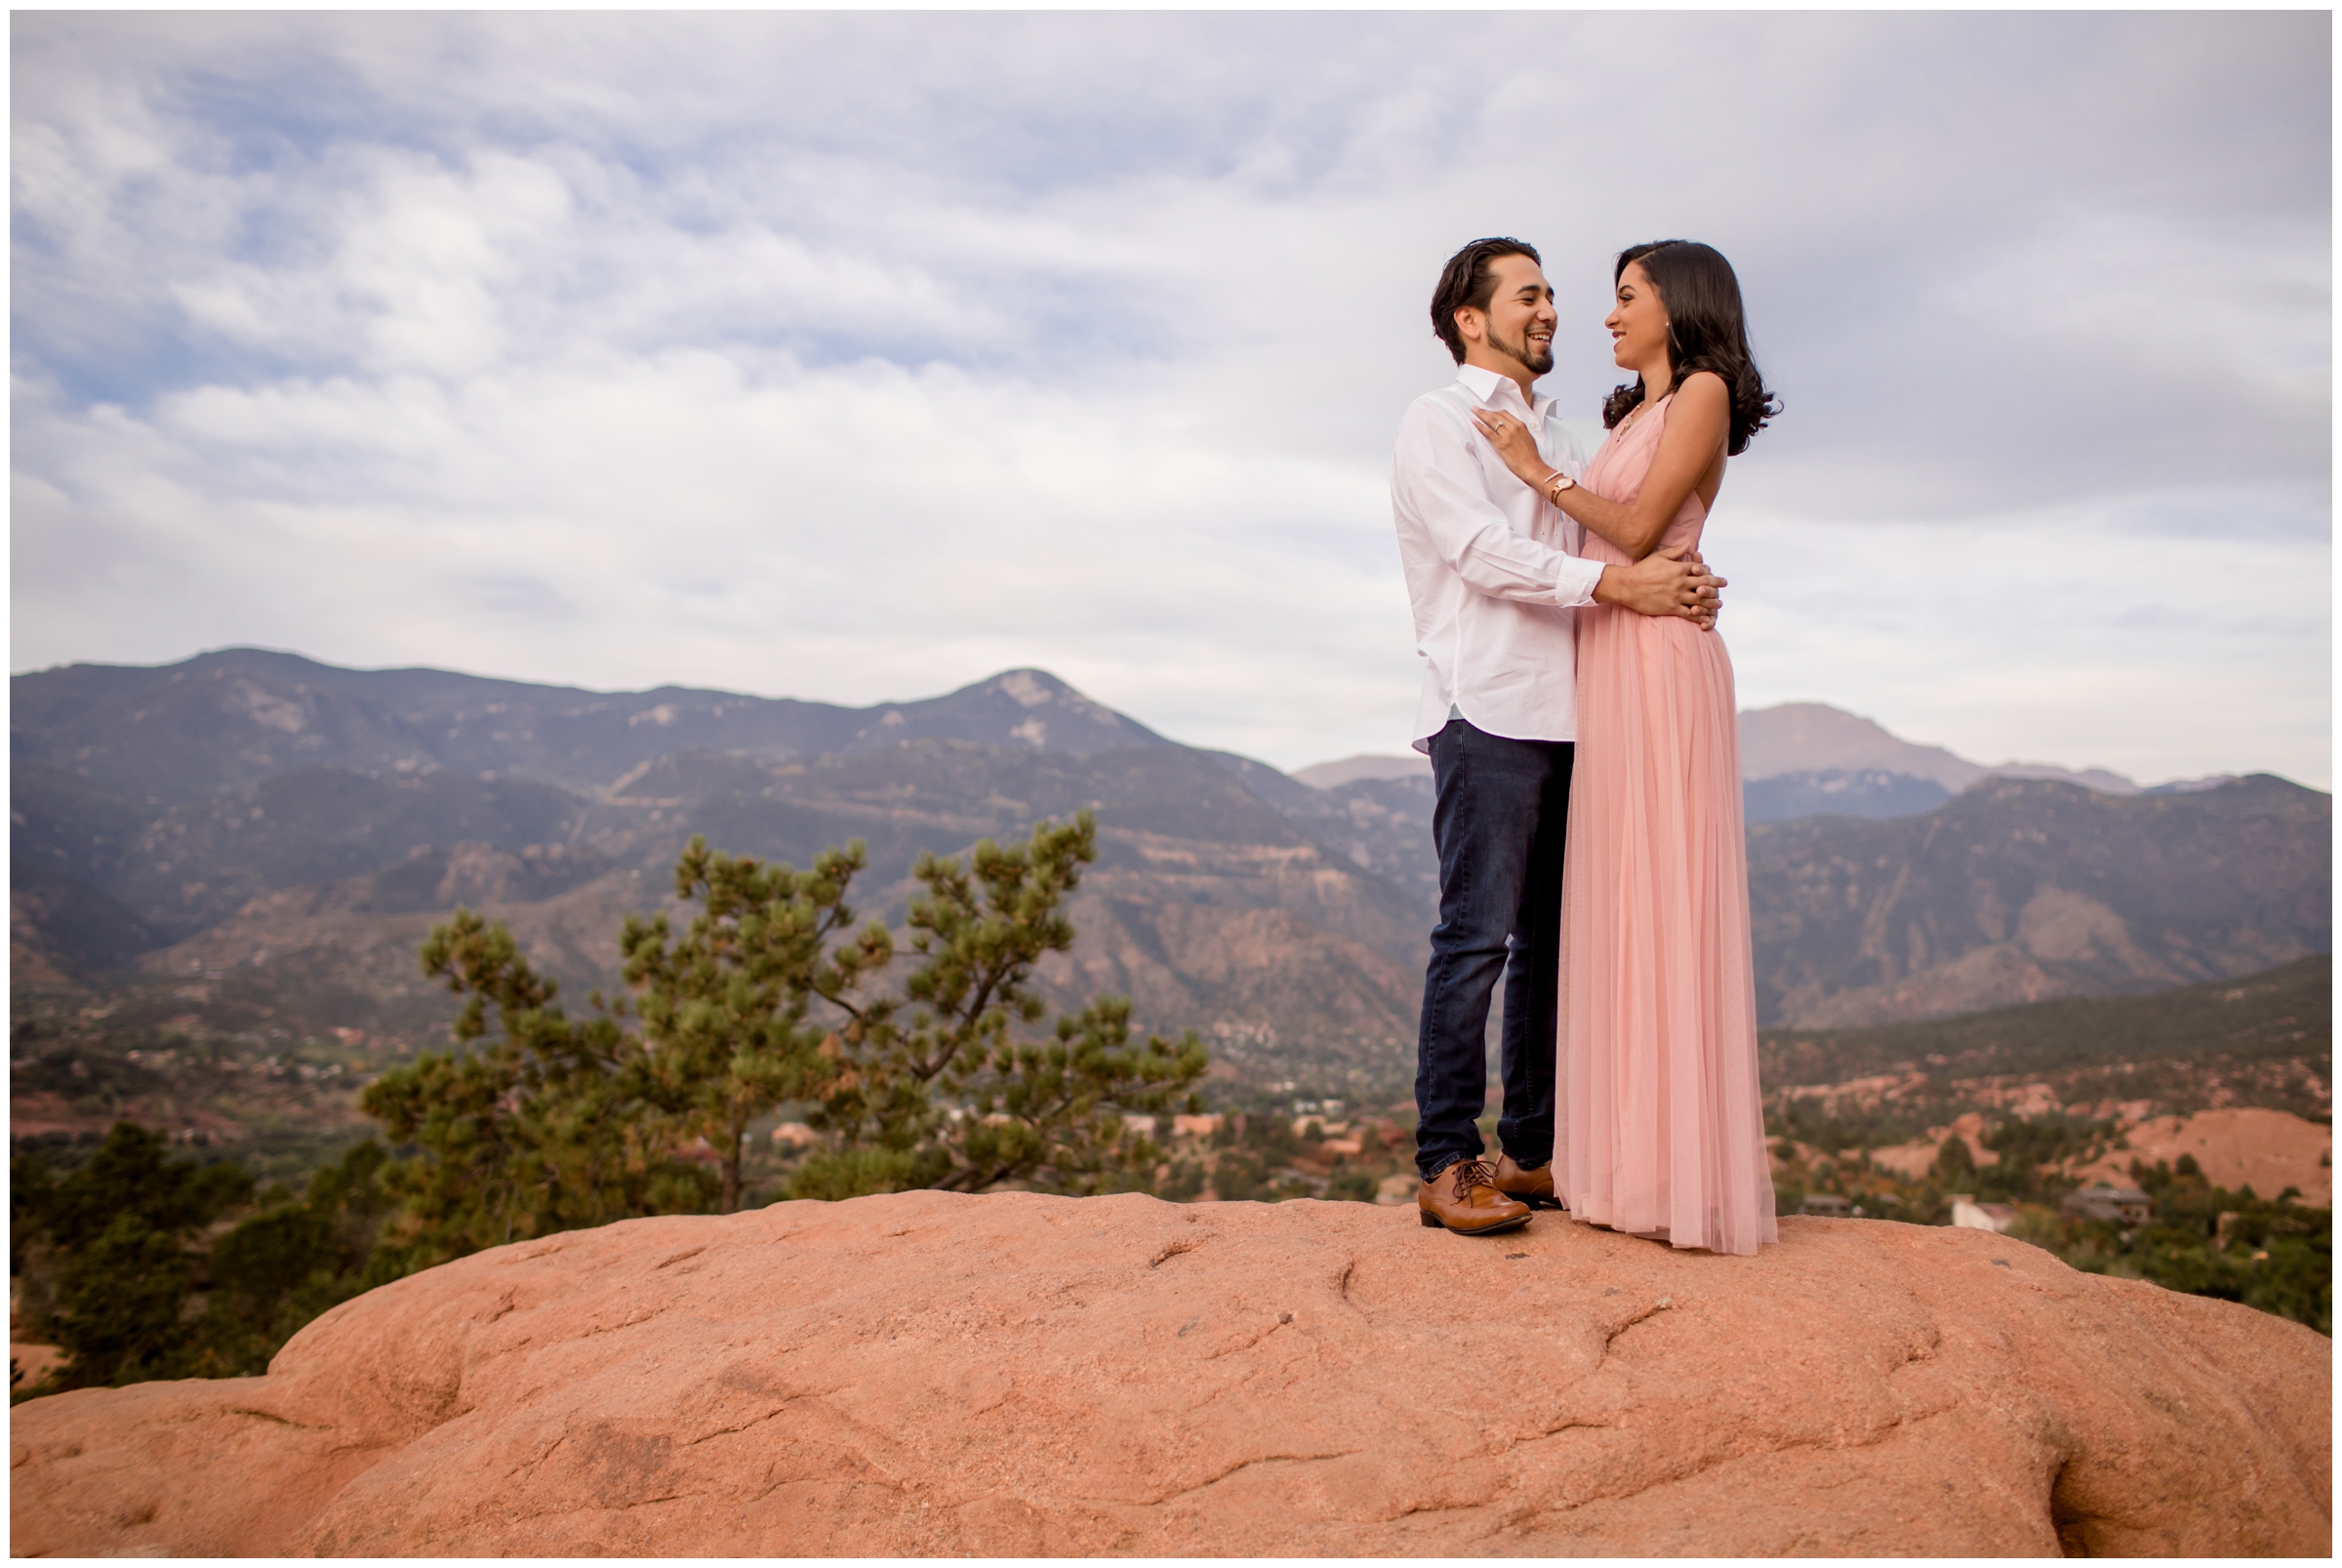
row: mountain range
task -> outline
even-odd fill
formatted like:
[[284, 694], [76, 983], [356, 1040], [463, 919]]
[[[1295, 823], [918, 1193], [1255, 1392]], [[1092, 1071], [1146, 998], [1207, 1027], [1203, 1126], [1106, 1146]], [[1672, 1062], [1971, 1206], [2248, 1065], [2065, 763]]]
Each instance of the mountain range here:
[[[2076, 784], [2099, 792], [2119, 795], [2192, 792], [2229, 782], [2227, 775], [2146, 787], [2106, 768], [2076, 770], [2040, 763], [1977, 764], [1939, 746], [1908, 743], [1872, 720], [1820, 703], [1795, 703], [1740, 712], [1738, 724], [1746, 818], [1753, 824], [1822, 815], [1895, 817], [1925, 813], [1986, 777], [2043, 779]], [[1354, 782], [1429, 778], [1429, 760], [1411, 752], [1404, 755], [1359, 755], [1295, 770], [1292, 778], [1324, 789]]]
[[1816, 815], [1897, 817], [1925, 813], [1988, 777], [2059, 781], [2114, 795], [2189, 793], [2224, 784], [2235, 776], [2223, 775], [2148, 786], [2104, 768], [2074, 770], [2048, 764], [2012, 761], [1988, 767], [1958, 756], [1946, 748], [1903, 741], [1874, 721], [1819, 703], [1794, 703], [1741, 712], [1738, 722], [1746, 814], [1750, 823], [1784, 822]]
[[[1435, 889], [1429, 781], [1420, 774], [1290, 777], [1254, 760], [1182, 745], [1039, 670], [1011, 670], [939, 698], [860, 708], [681, 688], [614, 695], [427, 670], [353, 671], [280, 653], [231, 649], [160, 668], [78, 665], [12, 678], [12, 973], [19, 1005], [61, 1027], [289, 1039], [339, 1031], [414, 1046], [453, 1011], [414, 966], [422, 935], [458, 903], [492, 910], [576, 993], [612, 980], [620, 916], [664, 900], [675, 852], [696, 831], [721, 848], [803, 864], [827, 844], [867, 841], [862, 906], [899, 919], [919, 852], [950, 853], [1086, 807], [1099, 817], [1101, 853], [1070, 906], [1082, 939], [1041, 976], [1060, 1004], [1105, 990], [1130, 995], [1146, 1025], [1204, 1031], [1225, 1075], [1361, 1088], [1403, 1080]], [[1816, 763], [1756, 780], [1834, 813], [1754, 825], [1749, 836], [1760, 1008], [1765, 1023], [1816, 1027], [1920, 1018], [2056, 995], [2127, 993], [2246, 973], [2330, 948], [2329, 796], [2265, 776], [2163, 794], [1978, 770], [1951, 794], [1954, 759], [1815, 704], [1744, 715], [1763, 765]], [[1914, 780], [1946, 793], [1898, 813], [1836, 811], [1849, 792], [1874, 803]]]

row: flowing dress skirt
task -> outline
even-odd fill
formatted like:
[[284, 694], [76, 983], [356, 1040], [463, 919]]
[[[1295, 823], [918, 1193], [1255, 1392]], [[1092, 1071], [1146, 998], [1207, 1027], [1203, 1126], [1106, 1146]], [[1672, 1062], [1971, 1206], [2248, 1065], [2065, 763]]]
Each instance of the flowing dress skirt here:
[[[1720, 636], [1691, 623], [1599, 606], [1576, 612], [1579, 731], [1570, 802], [1561, 926], [1556, 1177], [1573, 1218], [1638, 1234], [1663, 1233], [1674, 1246], [1747, 1255], [1778, 1237], [1758, 1082], [1748, 886], [1732, 665]], [[1595, 538], [1587, 555], [1626, 559]]]

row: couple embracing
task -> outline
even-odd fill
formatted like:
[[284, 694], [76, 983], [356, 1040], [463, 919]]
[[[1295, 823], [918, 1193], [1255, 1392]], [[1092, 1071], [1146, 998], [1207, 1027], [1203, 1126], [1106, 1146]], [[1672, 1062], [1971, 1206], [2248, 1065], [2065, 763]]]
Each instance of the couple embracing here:
[[[1432, 304], [1433, 326], [1461, 367], [1455, 383], [1418, 399], [1402, 420], [1393, 476], [1393, 509], [1420, 651], [1429, 664], [1414, 744], [1433, 761], [1441, 900], [1421, 1012], [1417, 1091], [1422, 1223], [1472, 1235], [1515, 1229], [1539, 1207], [1675, 1246], [1747, 1255], [1778, 1236], [1757, 1083], [1755, 1000], [1732, 665], [1714, 625], [1719, 587], [1697, 549], [1730, 458], [1778, 411], [1750, 355], [1735, 274], [1713, 248], [1680, 240], [1632, 247], [1617, 258], [1609, 327], [1616, 364], [1631, 374], [1601, 410], [1608, 435], [1591, 461], [1533, 383], [1551, 368], [1556, 303], [1535, 249], [1511, 238], [1470, 244], [1447, 263]], [[1487, 1164], [1481, 1137], [1487, 1015], [1503, 976], [1500, 1158]]]

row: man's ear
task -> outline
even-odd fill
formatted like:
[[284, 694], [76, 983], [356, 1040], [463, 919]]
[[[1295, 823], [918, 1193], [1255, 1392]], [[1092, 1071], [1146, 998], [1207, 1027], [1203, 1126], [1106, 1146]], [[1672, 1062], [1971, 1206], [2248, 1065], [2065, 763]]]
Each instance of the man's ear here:
[[1455, 309], [1453, 319], [1461, 336], [1468, 342], [1478, 343], [1484, 341], [1486, 316], [1484, 312], [1475, 307], [1465, 306]]

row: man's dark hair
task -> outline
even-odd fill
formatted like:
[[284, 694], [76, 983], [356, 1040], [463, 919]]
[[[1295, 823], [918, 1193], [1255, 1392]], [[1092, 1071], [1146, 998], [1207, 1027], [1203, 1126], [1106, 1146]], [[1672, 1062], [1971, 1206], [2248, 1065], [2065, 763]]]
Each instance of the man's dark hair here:
[[1491, 304], [1495, 287], [1492, 262], [1505, 256], [1521, 255], [1542, 266], [1540, 254], [1528, 244], [1508, 236], [1477, 239], [1457, 252], [1445, 264], [1432, 302], [1431, 315], [1434, 331], [1460, 365], [1466, 358], [1465, 342], [1454, 321], [1455, 311], [1468, 307], [1486, 311]]

